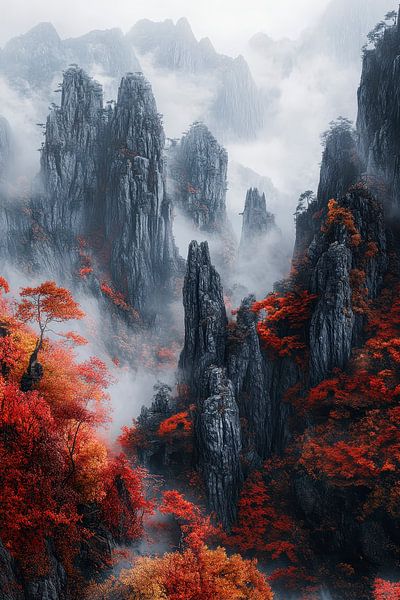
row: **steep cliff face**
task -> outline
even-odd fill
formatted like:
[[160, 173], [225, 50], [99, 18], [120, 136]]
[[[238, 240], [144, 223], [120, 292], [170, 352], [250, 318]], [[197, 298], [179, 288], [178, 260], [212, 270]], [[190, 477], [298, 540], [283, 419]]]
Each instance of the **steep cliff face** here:
[[217, 53], [208, 38], [197, 41], [187, 20], [182, 17], [175, 25], [170, 19], [160, 23], [144, 20], [139, 21], [126, 36], [139, 53], [150, 55], [155, 68], [175, 72], [182, 76], [202, 77], [201, 86], [204, 92], [204, 75], [210, 79], [209, 91], [212, 98], [203, 114], [199, 114], [198, 118], [204, 119], [214, 132], [225, 140], [235, 138], [251, 139], [259, 134], [264, 124], [263, 96], [255, 83], [247, 63], [241, 55], [234, 59]]
[[254, 251], [258, 243], [264, 239], [272, 230], [276, 228], [274, 215], [267, 211], [265, 194], [260, 194], [257, 188], [250, 188], [246, 195], [245, 205], [243, 215], [243, 222], [239, 253], [245, 257], [251, 255]]
[[360, 161], [358, 156], [355, 137], [355, 133], [352, 128], [351, 122], [343, 118], [339, 118], [336, 122], [331, 123], [331, 127], [325, 135], [325, 145], [323, 153], [318, 192], [318, 200], [322, 207], [332, 198], [337, 198], [346, 194], [350, 186], [356, 182], [360, 174]]
[[240, 458], [241, 444], [239, 414], [232, 383], [227, 377], [224, 367], [227, 331], [227, 320], [220, 277], [211, 264], [207, 243], [190, 243], [183, 293], [185, 313], [185, 343], [179, 362], [182, 381], [189, 385], [191, 396], [195, 399], [197, 408], [194, 434], [198, 468], [203, 477], [209, 506], [218, 516], [226, 528], [232, 523], [236, 514], [236, 504], [240, 488], [241, 476]]
[[199, 465], [207, 493], [209, 505], [212, 511], [218, 515], [223, 526], [227, 529], [236, 519], [236, 508], [242, 481], [242, 474], [240, 458], [241, 448], [241, 435], [239, 413], [232, 383], [226, 376], [225, 369], [212, 366], [204, 372], [202, 384], [202, 399], [199, 404], [195, 431]]
[[400, 154], [399, 134], [400, 128], [398, 79], [400, 66], [398, 58], [400, 47], [400, 30], [399, 25], [387, 29], [375, 49], [367, 50], [364, 57], [361, 81], [358, 93], [358, 109], [357, 129], [359, 136], [359, 151], [368, 175], [376, 178], [376, 185], [380, 194], [386, 202], [391, 204], [393, 209], [397, 211], [399, 206], [400, 182], [399, 160]]
[[207, 118], [212, 129], [225, 140], [234, 137], [245, 139], [253, 139], [261, 132], [264, 125], [264, 112], [265, 100], [256, 85], [246, 60], [241, 55], [229, 62], [225, 62], [220, 66], [219, 84], [216, 97], [211, 106]]
[[226, 201], [228, 156], [226, 151], [217, 141], [204, 123], [194, 123], [179, 143], [170, 149], [170, 166], [169, 171], [173, 186], [171, 192], [175, 199], [176, 204], [193, 223], [195, 227], [211, 233], [222, 231], [226, 225]]
[[141, 71], [141, 67], [132, 47], [132, 46], [118, 27], [113, 29], [92, 31], [80, 37], [63, 40], [62, 43], [66, 57], [71, 62], [77, 62], [85, 71], [100, 73], [104, 76], [119, 80], [126, 72], [137, 72]]
[[208, 39], [197, 41], [186, 18], [181, 18], [174, 24], [172, 20], [168, 19], [162, 22], [155, 22], [145, 19], [138, 21], [127, 34], [127, 38], [141, 54], [153, 53], [155, 64], [161, 68], [192, 73], [197, 73], [206, 69], [215, 67], [218, 60], [218, 56]]
[[157, 308], [160, 296], [167, 289], [178, 260], [172, 234], [170, 205], [165, 193], [163, 156], [164, 134], [150, 86], [141, 75], [128, 74], [122, 80], [115, 108], [103, 109], [102, 88], [80, 69], [75, 67], [67, 70], [64, 76], [60, 108], [54, 108], [48, 117], [37, 190], [31, 209], [31, 221], [29, 231], [32, 251], [37, 268], [47, 268], [51, 273], [62, 267], [65, 277], [74, 280], [80, 272], [96, 289], [96, 282], [106, 281], [112, 288], [123, 294], [128, 304], [148, 316]]
[[6, 44], [0, 56], [0, 66], [2, 73], [6, 75], [10, 81], [24, 91], [30, 87], [37, 89], [50, 86], [55, 73], [59, 73], [64, 66], [62, 44], [60, 37], [51, 23], [40, 23], [25, 34], [12, 39]]
[[211, 263], [208, 246], [206, 242], [199, 244], [192, 242], [189, 248], [186, 273], [183, 290], [183, 301], [185, 312], [185, 341], [179, 363], [185, 382], [189, 385], [194, 396], [198, 396], [201, 390], [202, 377], [208, 367], [212, 365], [218, 367], [224, 364], [227, 320], [220, 277]]

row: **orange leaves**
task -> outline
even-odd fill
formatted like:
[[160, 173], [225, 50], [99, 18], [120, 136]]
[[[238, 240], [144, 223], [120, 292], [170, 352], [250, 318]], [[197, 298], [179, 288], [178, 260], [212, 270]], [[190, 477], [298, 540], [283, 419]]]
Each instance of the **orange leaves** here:
[[[46, 539], [52, 539], [67, 571], [73, 568], [75, 556], [88, 533], [81, 527], [78, 508], [86, 502], [101, 503], [105, 518], [111, 527], [122, 528], [132, 538], [140, 534], [143, 513], [150, 508], [144, 497], [143, 472], [138, 470], [133, 471], [125, 459], [120, 457], [113, 459], [104, 443], [97, 438], [96, 428], [108, 420], [107, 388], [111, 381], [106, 366], [100, 359], [93, 357], [82, 363], [77, 363], [71, 348], [64, 343], [58, 343], [42, 338], [40, 361], [43, 366], [43, 375], [35, 391], [23, 392], [18, 389], [21, 375], [36, 343], [35, 337], [23, 322], [9, 316], [7, 305], [0, 305], [0, 321], [6, 323], [0, 345], [0, 538], [20, 564], [26, 577], [46, 574]], [[83, 315], [68, 291], [57, 287], [52, 281], [35, 288], [25, 288], [22, 294], [24, 299], [16, 315], [26, 321], [37, 319], [42, 336], [51, 320], [59, 322]], [[80, 343], [81, 338], [69, 333], [64, 336]]]
[[339, 205], [337, 201], [331, 198], [328, 203], [328, 214], [326, 222], [321, 229], [323, 233], [328, 233], [331, 228], [334, 224], [340, 224], [344, 226], [350, 235], [351, 245], [356, 246], [360, 245], [361, 241], [361, 237], [355, 225], [354, 218], [352, 212], [348, 209]]
[[102, 293], [106, 296], [113, 302], [115, 306], [126, 312], [131, 314], [134, 319], [139, 320], [139, 315], [138, 311], [128, 304], [123, 294], [115, 290], [105, 281], [103, 281], [100, 286]]
[[47, 281], [42, 284], [33, 288], [29, 287], [23, 288], [20, 293], [22, 300], [18, 307], [17, 316], [22, 322], [37, 321], [40, 325], [45, 326], [53, 321], [58, 322], [62, 322], [74, 319], [81, 319], [85, 316], [78, 303], [73, 300], [71, 293], [67, 289], [58, 287], [54, 281]]
[[164, 492], [162, 502], [159, 508], [160, 512], [164, 514], [171, 514], [178, 520], [186, 543], [189, 548], [196, 552], [202, 548], [209, 537], [215, 535], [216, 530], [212, 524], [209, 516], [205, 516], [198, 507], [184, 498], [180, 493], [174, 490]]
[[350, 271], [350, 282], [352, 290], [352, 308], [355, 313], [362, 314], [368, 314], [369, 310], [368, 294], [368, 290], [365, 285], [366, 275], [364, 271], [358, 269], [354, 269]]
[[10, 290], [9, 285], [6, 279], [2, 277], [0, 277], [0, 294], [2, 289], [5, 293], [8, 293]]
[[84, 278], [85, 277], [93, 272], [93, 268], [91, 267], [82, 267], [81, 269], [80, 267], [79, 273], [80, 277]]
[[152, 508], [151, 502], [147, 501], [144, 494], [144, 479], [147, 473], [142, 469], [132, 469], [124, 455], [120, 454], [110, 461], [104, 474], [104, 481], [105, 495], [101, 503], [101, 507], [104, 521], [116, 538], [120, 540], [133, 540], [139, 538], [143, 530], [142, 516], [146, 512], [151, 512]]
[[123, 570], [117, 580], [96, 587], [88, 600], [98, 600], [98, 598], [138, 598], [145, 600], [273, 600], [273, 594], [265, 576], [259, 571], [255, 560], [245, 560], [236, 554], [228, 556], [222, 547], [211, 550], [204, 546], [196, 555], [190, 548], [181, 552], [168, 553], [161, 557], [142, 557], [136, 560], [133, 568]]
[[168, 418], [161, 423], [158, 430], [158, 435], [163, 436], [171, 434], [175, 432], [186, 434], [190, 433], [192, 429], [192, 423], [189, 419], [188, 411], [184, 411], [176, 414]]
[[299, 463], [306, 467], [307, 472], [315, 478], [321, 478], [322, 474], [329, 478], [329, 480], [340, 486], [344, 486], [349, 483], [353, 485], [364, 485], [368, 479], [375, 476], [378, 472], [377, 468], [374, 462], [368, 458], [369, 451], [367, 447], [360, 445], [358, 440], [351, 443], [341, 441], [328, 445], [328, 440], [323, 436], [317, 438], [306, 440], [302, 449], [302, 455]]
[[311, 307], [317, 296], [311, 294], [307, 291], [301, 291], [299, 292], [289, 292], [282, 296], [280, 296], [276, 293], [268, 295], [263, 301], [254, 303], [252, 307], [253, 312], [267, 311], [266, 317], [257, 324], [258, 332], [265, 346], [271, 353], [282, 357], [291, 355], [306, 348], [305, 338], [303, 329], [310, 317]]

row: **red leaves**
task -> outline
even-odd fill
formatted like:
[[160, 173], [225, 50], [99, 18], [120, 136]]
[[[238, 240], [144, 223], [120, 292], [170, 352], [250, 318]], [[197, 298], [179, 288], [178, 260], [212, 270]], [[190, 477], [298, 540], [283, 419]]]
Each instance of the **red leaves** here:
[[42, 284], [33, 288], [29, 287], [23, 288], [20, 294], [23, 299], [18, 307], [17, 316], [21, 321], [26, 322], [34, 320], [45, 326], [53, 321], [58, 322], [62, 322], [74, 319], [82, 319], [84, 315], [79, 306], [73, 299], [71, 293], [67, 289], [58, 287], [54, 281], [47, 281]]
[[126, 312], [130, 313], [134, 319], [139, 320], [139, 315], [138, 311], [128, 304], [123, 294], [115, 290], [105, 281], [103, 281], [100, 286], [102, 293], [110, 299], [114, 304], [116, 306]]
[[257, 326], [258, 332], [265, 346], [273, 355], [284, 356], [289, 356], [299, 351], [306, 349], [304, 333], [304, 327], [310, 317], [311, 307], [317, 296], [311, 294], [307, 291], [289, 292], [281, 297], [277, 293], [271, 294], [261, 302], [254, 303], [252, 307], [253, 312], [266, 311], [267, 315]]
[[393, 583], [380, 579], [376, 579], [374, 587], [374, 600], [400, 600], [400, 583]]
[[[26, 577], [46, 574], [47, 563], [46, 540], [51, 538], [68, 572], [73, 568], [75, 555], [87, 533], [80, 524], [78, 507], [89, 502], [101, 505], [105, 519], [115, 531], [122, 527], [128, 537], [136, 537], [140, 534], [143, 513], [151, 508], [144, 497], [143, 481], [144, 473], [140, 470], [132, 470], [124, 457], [111, 458], [105, 444], [97, 438], [96, 427], [107, 422], [106, 389], [110, 381], [106, 366], [100, 359], [93, 357], [82, 363], [76, 363], [72, 350], [63, 343], [55, 343], [43, 338], [40, 360], [44, 373], [34, 392], [23, 392], [18, 388], [21, 374], [35, 345], [35, 337], [23, 322], [11, 318], [6, 305], [0, 305], [0, 320], [6, 324], [5, 336], [0, 339], [0, 406], [0, 538], [20, 564]], [[42, 335], [51, 320], [58, 322], [72, 318], [80, 318], [82, 314], [68, 291], [57, 287], [52, 281], [35, 288], [25, 288], [22, 294], [24, 299], [17, 314], [26, 321], [37, 318]], [[82, 342], [73, 334], [65, 334], [76, 342]]]
[[158, 430], [158, 435], [163, 436], [168, 435], [175, 432], [184, 433], [190, 433], [192, 428], [192, 424], [188, 417], [188, 412], [184, 411], [176, 414], [168, 418], [161, 423]]
[[134, 540], [139, 538], [143, 531], [142, 517], [145, 512], [151, 512], [152, 504], [146, 500], [144, 492], [144, 480], [147, 473], [142, 469], [132, 469], [124, 455], [120, 454], [110, 462], [104, 474], [105, 482], [105, 496], [101, 503], [103, 520], [117, 539], [128, 540]]
[[6, 279], [2, 277], [0, 277], [0, 294], [2, 289], [5, 293], [8, 293], [10, 290], [9, 285]]
[[212, 524], [209, 516], [204, 516], [198, 507], [184, 498], [179, 492], [172, 490], [163, 493], [163, 500], [159, 509], [162, 514], [171, 514], [177, 519], [180, 524], [185, 541], [188, 547], [196, 553], [204, 546], [206, 541], [210, 536], [215, 535], [216, 531]]
[[352, 246], [359, 246], [362, 240], [358, 230], [355, 225], [354, 218], [352, 212], [348, 209], [339, 205], [336, 200], [332, 199], [328, 201], [328, 216], [325, 225], [321, 228], [324, 233], [328, 233], [331, 228], [334, 224], [341, 224], [346, 228], [350, 236], [350, 242]]

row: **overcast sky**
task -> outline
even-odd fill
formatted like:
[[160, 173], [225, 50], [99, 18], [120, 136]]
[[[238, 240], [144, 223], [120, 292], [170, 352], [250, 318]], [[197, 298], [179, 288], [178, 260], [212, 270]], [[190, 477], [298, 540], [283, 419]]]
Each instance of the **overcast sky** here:
[[329, 0], [90, 0], [0, 0], [0, 45], [4, 45], [9, 38], [22, 33], [41, 21], [51, 21], [62, 37], [76, 36], [93, 29], [119, 27], [126, 31], [140, 18], [149, 18], [155, 20], [170, 18], [175, 20], [182, 16], [188, 18], [197, 37], [207, 36], [211, 38], [218, 51], [229, 53], [238, 52], [248, 38], [258, 31], [263, 31], [277, 38], [284, 36], [295, 37], [323, 11]]

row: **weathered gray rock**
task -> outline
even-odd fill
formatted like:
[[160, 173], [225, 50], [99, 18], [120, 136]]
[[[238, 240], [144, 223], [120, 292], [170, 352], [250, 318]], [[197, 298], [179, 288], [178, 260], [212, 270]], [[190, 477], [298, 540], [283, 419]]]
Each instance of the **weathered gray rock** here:
[[197, 41], [187, 20], [183, 17], [175, 24], [170, 20], [155, 22], [145, 19], [136, 23], [127, 36], [139, 53], [151, 55], [154, 66], [177, 73], [203, 77], [202, 83], [203, 87], [205, 74], [210, 81], [210, 91], [211, 99], [204, 113], [198, 116], [206, 121], [217, 135], [225, 139], [235, 138], [250, 139], [255, 137], [262, 129], [264, 122], [264, 99], [253, 78], [248, 65], [242, 55], [234, 59], [217, 53], [208, 38]]
[[358, 108], [357, 129], [359, 136], [359, 151], [368, 175], [375, 179], [376, 190], [382, 201], [394, 211], [398, 211], [400, 194], [400, 172], [399, 168], [400, 150], [399, 132], [400, 128], [400, 99], [398, 82], [400, 71], [400, 31], [398, 26], [387, 29], [375, 49], [367, 50], [364, 57], [361, 81], [358, 93]]
[[239, 252], [240, 256], [244, 258], [248, 258], [254, 255], [257, 250], [257, 246], [262, 243], [271, 231], [276, 229], [275, 218], [273, 214], [267, 211], [265, 194], [260, 194], [257, 188], [251, 188], [247, 191], [243, 216], [242, 231]]
[[226, 200], [228, 156], [226, 151], [217, 141], [204, 123], [194, 123], [178, 145], [171, 147], [169, 163], [169, 174], [173, 184], [171, 192], [177, 204], [188, 218], [200, 229], [210, 232], [221, 232], [226, 225]]
[[340, 118], [331, 124], [331, 129], [327, 132], [322, 160], [318, 193], [318, 201], [321, 206], [326, 204], [331, 198], [336, 199], [346, 194], [352, 184], [356, 183], [360, 174], [360, 166], [355, 139], [355, 134], [349, 121]]
[[179, 361], [179, 365], [184, 381], [190, 386], [193, 397], [199, 397], [201, 390], [201, 380], [207, 368], [212, 365], [218, 367], [224, 365], [227, 320], [220, 277], [212, 265], [207, 242], [199, 244], [194, 241], [190, 243], [183, 292], [183, 300], [185, 312], [185, 342]]
[[242, 475], [240, 460], [241, 446], [241, 434], [239, 412], [232, 383], [226, 376], [224, 369], [211, 365], [204, 374], [202, 384], [202, 395], [203, 399], [198, 405], [195, 430], [199, 469], [202, 475], [207, 492], [209, 507], [218, 517], [225, 528], [229, 528], [235, 520], [237, 503], [241, 487]]
[[168, 449], [165, 440], [157, 434], [161, 422], [170, 417], [173, 413], [175, 404], [172, 395], [171, 387], [165, 384], [157, 384], [154, 388], [155, 394], [151, 405], [148, 407], [143, 406], [137, 421], [139, 430], [144, 432], [146, 439], [151, 441], [138, 447], [138, 458], [141, 464], [150, 469], [157, 470], [164, 468], [168, 465]]
[[32, 221], [29, 225], [34, 259], [39, 269], [44, 267], [51, 272], [63, 272], [72, 279], [80, 269], [82, 239], [85, 245], [85, 254], [91, 257], [93, 269], [92, 279], [109, 281], [112, 287], [123, 294], [130, 305], [141, 312], [145, 319], [158, 311], [162, 294], [168, 293], [168, 287], [178, 264], [178, 257], [172, 234], [170, 203], [166, 197], [163, 156], [164, 134], [150, 86], [141, 74], [128, 74], [122, 80], [115, 108], [103, 109], [102, 88], [80, 69], [73, 66], [65, 72], [62, 89], [61, 106], [53, 109], [47, 121], [45, 140], [41, 158], [41, 170], [36, 195], [32, 204]]
[[162, 22], [156, 22], [146, 19], [139, 20], [127, 34], [127, 38], [141, 54], [152, 53], [156, 66], [169, 70], [193, 73], [197, 73], [215, 66], [219, 57], [208, 39], [197, 41], [186, 18], [181, 18], [174, 24], [172, 20], [168, 19]]
[[314, 275], [312, 290], [318, 295], [318, 304], [313, 314], [310, 327], [310, 375], [313, 382], [317, 383], [324, 379], [333, 368], [344, 368], [351, 355], [353, 330], [355, 321], [351, 300], [352, 292], [350, 282], [350, 274], [352, 263], [351, 251], [342, 243], [334, 242], [318, 261]]

